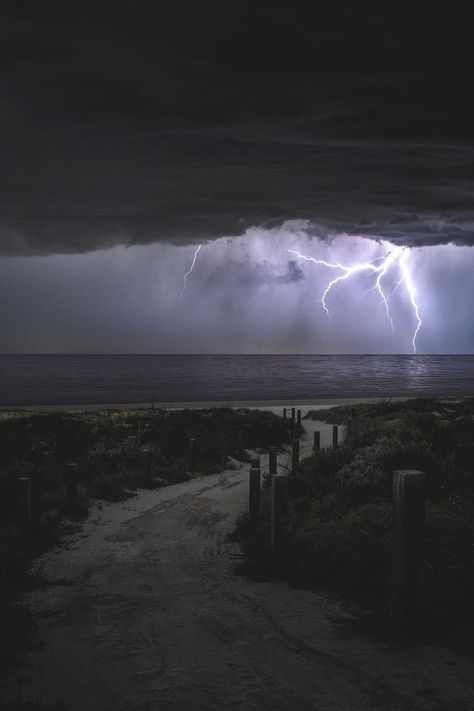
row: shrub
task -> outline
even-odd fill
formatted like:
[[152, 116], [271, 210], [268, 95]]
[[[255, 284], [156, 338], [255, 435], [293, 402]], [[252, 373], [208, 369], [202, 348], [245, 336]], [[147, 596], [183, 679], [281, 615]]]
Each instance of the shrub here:
[[[456, 403], [422, 398], [403, 402], [384, 402], [356, 407], [355, 433], [349, 442], [335, 450], [324, 449], [303, 460], [296, 476], [290, 479], [290, 520], [286, 540], [277, 556], [268, 553], [268, 533], [261, 528], [251, 537], [245, 529], [246, 519], [240, 520], [237, 534], [243, 543], [243, 549], [256, 578], [258, 574], [273, 575], [297, 584], [326, 590], [357, 604], [377, 617], [386, 614], [389, 606], [389, 588], [391, 561], [391, 495], [393, 471], [399, 469], [419, 469], [427, 474], [427, 503], [424, 557], [420, 583], [420, 602], [416, 622], [423, 635], [438, 633], [456, 625], [471, 624], [474, 618], [474, 397]], [[311, 412], [311, 418], [336, 423], [343, 422], [345, 407]], [[264, 526], [270, 524], [264, 516]]]

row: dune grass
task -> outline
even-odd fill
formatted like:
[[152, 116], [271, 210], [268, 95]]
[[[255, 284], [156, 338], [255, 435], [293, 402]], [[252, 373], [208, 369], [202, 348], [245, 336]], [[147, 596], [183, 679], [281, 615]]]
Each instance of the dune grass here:
[[[474, 397], [458, 402], [444, 402], [433, 399], [421, 399], [403, 402], [382, 401], [373, 405], [360, 405], [354, 408], [353, 434], [347, 442], [336, 450], [325, 449], [302, 461], [296, 475], [290, 478], [290, 513], [285, 544], [276, 556], [269, 551], [269, 493], [265, 491], [262, 498], [262, 514], [259, 528], [250, 537], [247, 516], [239, 518], [235, 536], [240, 540], [246, 557], [243, 572], [255, 577], [276, 576], [296, 585], [326, 591], [354, 605], [382, 624], [389, 610], [392, 525], [391, 492], [392, 471], [398, 469], [420, 469], [427, 475], [427, 502], [423, 564], [416, 624], [412, 632], [424, 638], [432, 637], [461, 626], [474, 625]], [[345, 407], [309, 412], [308, 418], [342, 425], [347, 413]]]

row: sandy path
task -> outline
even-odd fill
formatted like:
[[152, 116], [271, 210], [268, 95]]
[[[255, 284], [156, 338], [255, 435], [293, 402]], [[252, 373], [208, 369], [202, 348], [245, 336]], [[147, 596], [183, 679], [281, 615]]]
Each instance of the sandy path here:
[[[95, 509], [82, 530], [48, 553], [40, 562], [44, 573], [51, 582], [65, 578], [74, 584], [45, 588], [28, 595], [29, 602], [38, 613], [44, 648], [27, 656], [27, 667], [21, 671], [23, 698], [32, 697], [47, 702], [63, 699], [73, 711], [113, 710], [200, 711], [206, 710], [267, 711], [321, 711], [396, 710], [465, 711], [474, 708], [474, 677], [472, 664], [441, 649], [426, 647], [407, 651], [389, 648], [373, 640], [344, 635], [331, 618], [345, 616], [337, 606], [318, 594], [291, 589], [281, 583], [252, 583], [231, 573], [239, 550], [225, 539], [237, 515], [247, 504], [247, 467], [151, 492], [143, 490], [132, 500]], [[5, 697], [15, 697], [17, 679], [7, 680]]]

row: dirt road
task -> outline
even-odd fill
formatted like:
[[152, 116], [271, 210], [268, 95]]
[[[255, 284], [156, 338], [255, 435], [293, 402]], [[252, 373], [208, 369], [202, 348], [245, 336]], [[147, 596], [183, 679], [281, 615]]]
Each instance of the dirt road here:
[[252, 583], [231, 572], [239, 550], [225, 538], [247, 501], [248, 468], [243, 468], [154, 491], [141, 491], [135, 499], [95, 509], [82, 530], [51, 551], [40, 561], [43, 572], [49, 581], [68, 581], [73, 584], [46, 587], [27, 596], [39, 616], [43, 648], [28, 655], [27, 666], [5, 684], [3, 698], [28, 697], [50, 703], [62, 699], [71, 710], [242, 711], [322, 711], [395, 710], [466, 711], [474, 708], [474, 677], [472, 664], [439, 648], [393, 649], [367, 638], [347, 637], [330, 618], [345, 616], [338, 607], [318, 594], [291, 589], [281, 583]]

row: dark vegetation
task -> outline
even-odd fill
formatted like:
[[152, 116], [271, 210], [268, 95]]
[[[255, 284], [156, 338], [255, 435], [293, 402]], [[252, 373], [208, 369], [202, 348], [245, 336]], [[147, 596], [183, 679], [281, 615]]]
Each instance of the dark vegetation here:
[[[0, 423], [0, 637], [8, 635], [8, 624], [27, 625], [34, 623], [21, 608], [15, 607], [13, 613], [9, 603], [25, 588], [44, 584], [40, 576], [30, 569], [32, 559], [56, 541], [65, 530], [69, 530], [85, 517], [92, 499], [120, 500], [132, 495], [138, 487], [154, 487], [176, 483], [197, 476], [218, 472], [228, 466], [231, 457], [241, 460], [249, 459], [247, 449], [274, 446], [280, 447], [290, 439], [289, 423], [270, 413], [253, 410], [212, 409], [170, 411], [151, 408], [139, 411], [107, 411], [91, 413], [67, 413], [31, 414], [24, 412], [4, 412]], [[22, 529], [18, 501], [18, 477], [31, 478], [32, 517], [30, 527]], [[72, 503], [68, 501], [66, 479], [70, 462], [77, 463], [78, 495]], [[195, 440], [193, 447], [188, 446], [191, 438]], [[0, 659], [1, 664], [12, 660]]]
[[[250, 536], [246, 514], [238, 520], [236, 536], [241, 541], [246, 557], [243, 571], [255, 577], [275, 576], [296, 585], [327, 591], [347, 601], [366, 614], [366, 621], [386, 632], [389, 619], [389, 602], [392, 528], [391, 495], [392, 471], [398, 469], [420, 469], [427, 475], [427, 504], [424, 543], [424, 557], [416, 622], [410, 631], [424, 639], [450, 632], [464, 628], [467, 642], [472, 651], [472, 626], [474, 622], [474, 397], [458, 402], [421, 399], [403, 402], [383, 401], [373, 405], [360, 405], [353, 409], [353, 434], [345, 444], [337, 449], [325, 449], [302, 461], [296, 476], [290, 476], [290, 512], [285, 543], [276, 556], [269, 550], [270, 500], [268, 489], [263, 492], [263, 508], [258, 529]], [[308, 413], [308, 418], [342, 425], [347, 414], [344, 406]]]

